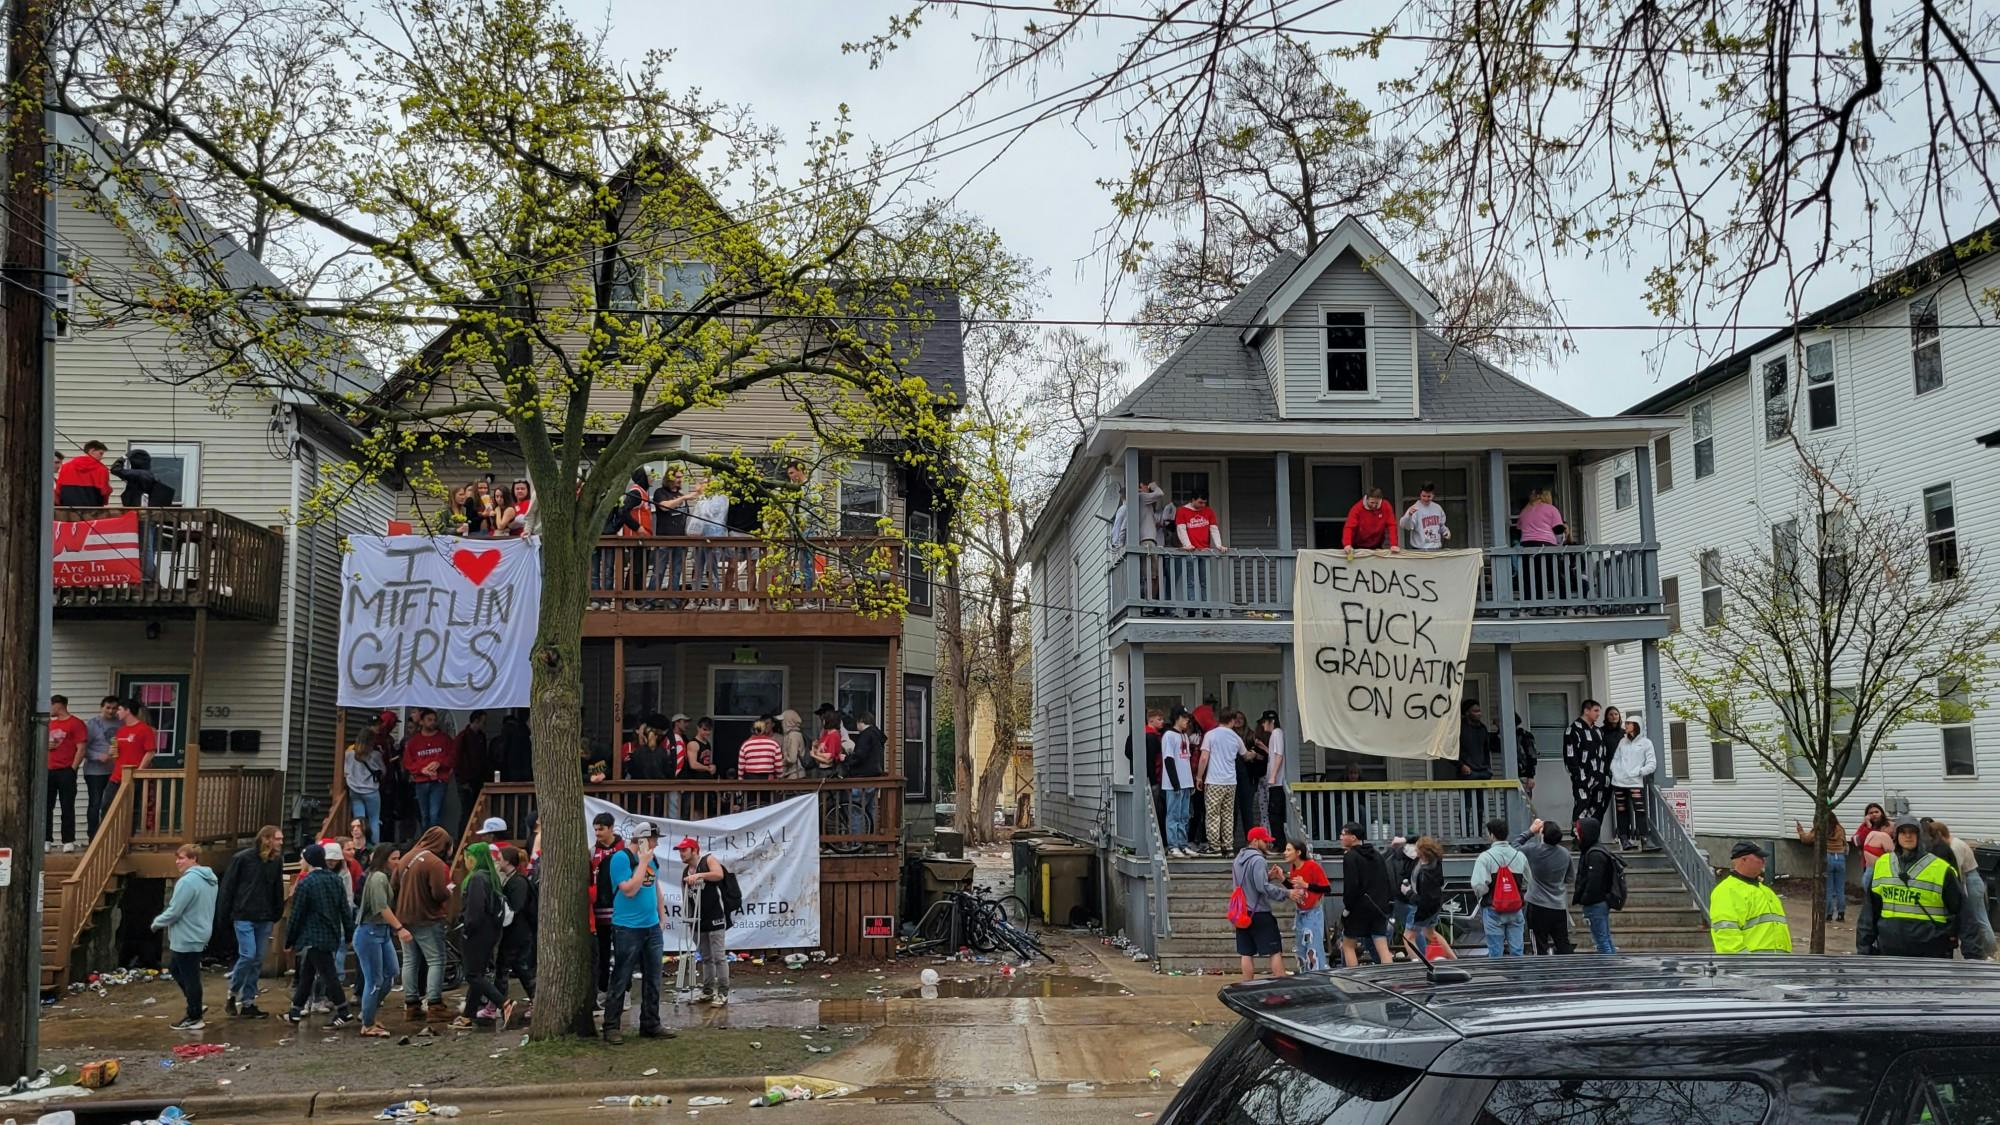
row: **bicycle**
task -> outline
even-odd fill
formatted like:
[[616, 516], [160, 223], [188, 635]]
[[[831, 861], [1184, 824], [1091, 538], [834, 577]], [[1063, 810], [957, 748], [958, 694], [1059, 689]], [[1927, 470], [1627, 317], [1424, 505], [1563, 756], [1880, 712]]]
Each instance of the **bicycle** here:
[[992, 900], [977, 892], [952, 891], [931, 905], [916, 925], [918, 940], [904, 950], [910, 954], [941, 950], [948, 954], [962, 947], [984, 954], [996, 953], [1004, 947], [1025, 961], [1039, 956], [1053, 964], [1055, 960], [1023, 926], [1027, 916], [1027, 905], [1019, 896], [1009, 895]]
[[835, 840], [834, 837], [867, 836], [875, 833], [875, 818], [869, 802], [855, 800], [851, 789], [834, 789], [822, 807], [821, 836], [823, 850], [837, 854], [857, 854], [867, 847], [864, 841], [849, 839]]

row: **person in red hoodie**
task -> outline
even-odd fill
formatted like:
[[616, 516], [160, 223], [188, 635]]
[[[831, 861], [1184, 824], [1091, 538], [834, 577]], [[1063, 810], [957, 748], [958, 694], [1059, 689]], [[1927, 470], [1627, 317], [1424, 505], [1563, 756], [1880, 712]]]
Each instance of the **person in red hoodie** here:
[[63, 462], [58, 470], [55, 481], [56, 504], [73, 507], [102, 507], [108, 505], [111, 492], [110, 473], [103, 460], [109, 450], [103, 442], [92, 440], [86, 442], [80, 455]]
[[1399, 551], [1397, 520], [1384, 500], [1383, 492], [1379, 487], [1372, 489], [1351, 507], [1347, 515], [1343, 535], [1343, 546], [1349, 559], [1356, 549], [1375, 550], [1386, 548], [1392, 551]]
[[445, 791], [451, 783], [455, 753], [453, 740], [439, 729], [438, 716], [434, 709], [425, 708], [418, 712], [419, 730], [409, 735], [404, 744], [403, 762], [414, 788], [422, 829], [442, 825]]

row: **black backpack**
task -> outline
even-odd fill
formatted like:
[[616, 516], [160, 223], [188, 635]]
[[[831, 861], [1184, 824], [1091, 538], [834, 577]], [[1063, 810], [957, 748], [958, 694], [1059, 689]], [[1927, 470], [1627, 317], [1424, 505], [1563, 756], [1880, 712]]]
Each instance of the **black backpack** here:
[[723, 876], [719, 883], [719, 893], [725, 917], [725, 925], [732, 923], [734, 915], [741, 912], [743, 908], [743, 898], [739, 882], [734, 872], [724, 866]]
[[1605, 901], [1612, 911], [1622, 911], [1627, 902], [1628, 894], [1626, 875], [1626, 866], [1623, 861], [1602, 844], [1594, 846], [1591, 850], [1601, 854], [1610, 865], [1610, 873], [1607, 881]]

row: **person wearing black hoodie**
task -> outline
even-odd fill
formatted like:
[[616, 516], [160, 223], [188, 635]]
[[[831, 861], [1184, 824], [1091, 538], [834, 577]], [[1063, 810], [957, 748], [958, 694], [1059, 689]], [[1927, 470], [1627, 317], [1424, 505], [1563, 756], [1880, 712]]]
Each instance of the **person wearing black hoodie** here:
[[219, 922], [229, 922], [237, 942], [238, 958], [229, 974], [228, 1014], [255, 1019], [267, 1016], [256, 1006], [260, 975], [274, 925], [283, 912], [285, 900], [282, 834], [275, 825], [261, 827], [255, 844], [236, 853], [226, 868], [217, 897]]
[[1365, 829], [1357, 822], [1342, 827], [1340, 841], [1344, 851], [1342, 862], [1342, 951], [1345, 964], [1354, 968], [1359, 962], [1358, 942], [1365, 939], [1370, 943], [1377, 961], [1388, 965], [1392, 959], [1388, 944], [1388, 928], [1391, 897], [1387, 868], [1380, 854], [1365, 838]]
[[1600, 843], [1601, 821], [1587, 816], [1577, 822], [1577, 840], [1582, 854], [1577, 879], [1575, 899], [1588, 923], [1596, 951], [1605, 954], [1616, 953], [1611, 931], [1609, 898], [1615, 875], [1622, 862]]

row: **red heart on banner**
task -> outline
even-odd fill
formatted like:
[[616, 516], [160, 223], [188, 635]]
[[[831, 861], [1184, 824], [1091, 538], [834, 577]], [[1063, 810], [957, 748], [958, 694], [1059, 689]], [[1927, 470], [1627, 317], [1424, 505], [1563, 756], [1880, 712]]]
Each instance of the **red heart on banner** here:
[[480, 585], [490, 576], [501, 560], [501, 552], [497, 549], [478, 551], [459, 549], [452, 555], [452, 564], [457, 570], [476, 585]]

